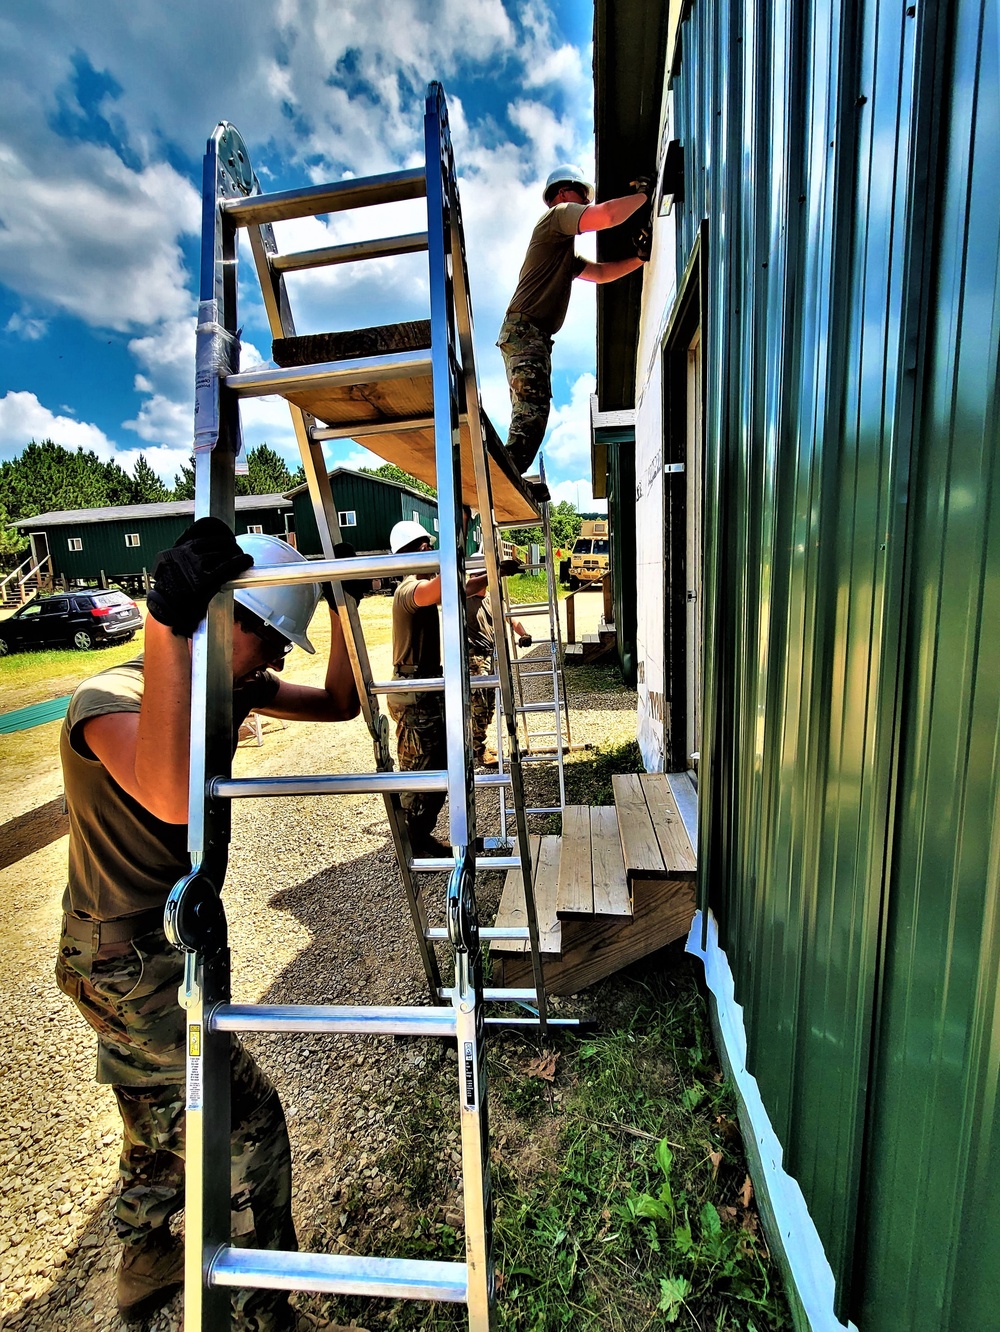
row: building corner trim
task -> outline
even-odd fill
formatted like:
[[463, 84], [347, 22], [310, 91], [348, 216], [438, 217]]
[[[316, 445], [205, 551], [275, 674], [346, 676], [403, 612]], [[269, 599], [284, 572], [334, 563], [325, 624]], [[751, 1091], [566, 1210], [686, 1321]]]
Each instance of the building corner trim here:
[[742, 1008], [735, 1000], [734, 982], [728, 959], [719, 942], [717, 923], [710, 911], [702, 947], [703, 921], [701, 911], [695, 914], [685, 950], [702, 961], [709, 993], [713, 1027], [724, 1070], [736, 1090], [740, 1122], [760, 1212], [769, 1243], [782, 1271], [797, 1332], [858, 1332], [854, 1324], [840, 1322], [834, 1312], [835, 1279], [799, 1183], [782, 1168], [783, 1150], [769, 1118], [756, 1081], [746, 1068], [747, 1041]]

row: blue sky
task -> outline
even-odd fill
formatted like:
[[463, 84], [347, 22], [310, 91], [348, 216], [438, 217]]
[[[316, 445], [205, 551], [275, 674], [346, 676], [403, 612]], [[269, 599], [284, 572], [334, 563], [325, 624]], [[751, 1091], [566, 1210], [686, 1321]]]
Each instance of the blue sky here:
[[[552, 165], [572, 160], [593, 171], [591, 5], [583, 0], [278, 0], [250, 6], [243, 0], [130, 0], [7, 0], [0, 31], [0, 459], [17, 455], [33, 437], [89, 448], [130, 468], [140, 452], [170, 481], [191, 448], [201, 155], [217, 120], [228, 119], [242, 131], [265, 191], [419, 165], [424, 88], [435, 77], [446, 88], [459, 171], [472, 285], [480, 379], [487, 410], [503, 434], [510, 403], [495, 340], [532, 225], [542, 210], [540, 187]], [[319, 332], [419, 317], [426, 313], [426, 258], [405, 256], [364, 266], [344, 266], [289, 280], [299, 332]], [[594, 372], [594, 289], [579, 281], [555, 353], [553, 410], [544, 452], [556, 496], [590, 506], [588, 406]], [[423, 228], [422, 204], [402, 204], [383, 211], [283, 224], [276, 230], [282, 250]], [[244, 405], [244, 432], [248, 446], [266, 441], [293, 461], [296, 457], [287, 406], [267, 400]], [[245, 262], [240, 296], [245, 369], [269, 360], [270, 342], [250, 263]], [[372, 461], [360, 447], [349, 440], [327, 447], [330, 464]], [[592, 236], [579, 249], [592, 257]]]

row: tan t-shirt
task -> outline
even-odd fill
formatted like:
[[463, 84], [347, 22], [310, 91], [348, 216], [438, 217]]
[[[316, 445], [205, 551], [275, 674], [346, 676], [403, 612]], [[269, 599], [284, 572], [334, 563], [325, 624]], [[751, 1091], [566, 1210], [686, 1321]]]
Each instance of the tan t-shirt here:
[[442, 672], [438, 607], [434, 605], [424, 607], [417, 604], [413, 596], [418, 582], [427, 581], [410, 574], [402, 580], [394, 595], [392, 616], [393, 628], [393, 663], [398, 674], [423, 678], [439, 677]]
[[[60, 747], [70, 831], [68, 884], [63, 904], [65, 910], [100, 921], [114, 920], [163, 906], [175, 882], [190, 869], [186, 825], [167, 824], [155, 817], [119, 786], [86, 744], [82, 725], [93, 717], [119, 712], [140, 712], [143, 690], [143, 658], [108, 669], [81, 684], [73, 695], [61, 734]], [[273, 672], [262, 672], [247, 685], [233, 692], [234, 728], [256, 707], [266, 707], [273, 699], [280, 681]]]
[[535, 226], [520, 273], [517, 287], [507, 310], [507, 315], [522, 314], [550, 337], [561, 328], [567, 312], [573, 279], [581, 272], [586, 261], [575, 253], [574, 239], [578, 232], [580, 219], [587, 206], [583, 204], [564, 203], [547, 210]]

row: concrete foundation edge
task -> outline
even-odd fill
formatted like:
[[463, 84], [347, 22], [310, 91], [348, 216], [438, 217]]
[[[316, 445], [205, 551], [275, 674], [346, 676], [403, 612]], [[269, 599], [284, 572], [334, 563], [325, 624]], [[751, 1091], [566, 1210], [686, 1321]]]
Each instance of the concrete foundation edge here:
[[703, 920], [701, 911], [696, 912], [685, 950], [702, 961], [710, 997], [710, 1011], [717, 1047], [725, 1072], [736, 1090], [740, 1124], [761, 1218], [769, 1244], [782, 1271], [793, 1319], [800, 1332], [858, 1332], [853, 1323], [842, 1324], [834, 1313], [834, 1276], [799, 1185], [782, 1167], [783, 1150], [769, 1119], [756, 1080], [746, 1069], [747, 1042], [742, 1007], [736, 1003], [733, 978], [727, 957], [719, 942], [715, 916], [708, 914], [705, 948], [702, 947]]

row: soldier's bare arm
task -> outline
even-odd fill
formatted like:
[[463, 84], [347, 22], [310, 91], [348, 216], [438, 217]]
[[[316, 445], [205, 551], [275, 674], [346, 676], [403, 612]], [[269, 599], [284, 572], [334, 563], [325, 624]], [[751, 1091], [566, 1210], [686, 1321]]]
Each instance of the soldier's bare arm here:
[[575, 277], [598, 284], [604, 284], [617, 280], [643, 266], [643, 262], [638, 256], [624, 259], [600, 262], [586, 262], [583, 268]]
[[145, 629], [144, 675], [145, 682], [140, 712], [109, 713], [86, 721], [83, 727], [84, 742], [120, 786], [151, 814], [167, 823], [186, 824], [188, 816], [189, 739], [190, 715], [190, 641], [172, 633], [171, 629], [148, 616]]
[[349, 720], [357, 716], [360, 710], [360, 703], [339, 617], [332, 606], [330, 612], [330, 628], [331, 640], [325, 681], [323, 689], [282, 681], [270, 707], [257, 709], [263, 714], [287, 719], [330, 722]]
[[641, 208], [648, 201], [648, 195], [644, 192], [637, 193], [609, 200], [602, 203], [589, 205], [580, 216], [578, 227], [580, 233], [604, 230], [621, 224]]

